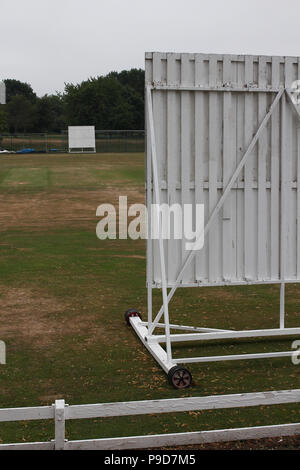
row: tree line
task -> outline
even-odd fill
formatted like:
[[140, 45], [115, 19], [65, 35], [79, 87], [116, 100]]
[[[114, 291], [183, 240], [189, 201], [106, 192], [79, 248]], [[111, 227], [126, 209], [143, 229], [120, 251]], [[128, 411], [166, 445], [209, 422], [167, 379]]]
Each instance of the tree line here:
[[6, 86], [6, 105], [0, 105], [0, 132], [18, 133], [29, 132], [37, 133], [52, 132], [59, 132], [66, 129], [70, 125], [94, 125], [96, 129], [109, 130], [144, 129], [144, 71], [140, 69], [133, 69], [120, 72], [112, 72], [106, 75], [88, 79], [77, 85], [69, 83], [65, 84], [64, 92], [38, 97], [32, 88], [30, 84], [13, 79], [4, 79]]

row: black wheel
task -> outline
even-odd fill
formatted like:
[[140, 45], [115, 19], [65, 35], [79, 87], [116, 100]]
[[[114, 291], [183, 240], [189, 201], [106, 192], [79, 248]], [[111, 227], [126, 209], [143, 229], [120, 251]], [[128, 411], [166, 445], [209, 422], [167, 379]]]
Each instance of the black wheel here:
[[192, 382], [192, 376], [190, 372], [186, 369], [183, 367], [179, 366], [175, 366], [169, 370], [168, 374], [168, 378], [169, 382], [174, 388], [179, 389], [184, 389], [190, 387]]
[[130, 309], [126, 311], [124, 315], [127, 325], [130, 325], [130, 318], [133, 317], [140, 317], [138, 318], [142, 319], [141, 314], [135, 309]]

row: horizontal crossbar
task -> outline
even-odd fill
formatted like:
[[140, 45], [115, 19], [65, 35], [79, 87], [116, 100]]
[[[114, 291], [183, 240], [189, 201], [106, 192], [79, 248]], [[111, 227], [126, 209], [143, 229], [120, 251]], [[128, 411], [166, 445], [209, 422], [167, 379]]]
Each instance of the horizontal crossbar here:
[[286, 352], [282, 352], [260, 353], [248, 354], [234, 355], [212, 356], [203, 357], [185, 358], [174, 358], [174, 361], [179, 364], [190, 363], [201, 363], [216, 362], [223, 361], [242, 360], [261, 359], [272, 358], [287, 357], [291, 357], [294, 353], [294, 351], [290, 351]]
[[[204, 328], [191, 326], [187, 326], [174, 324], [170, 324], [169, 327], [172, 329], [183, 330], [187, 331], [200, 332], [214, 332], [221, 331], [219, 332], [226, 331], [232, 331], [230, 330], [222, 329], [208, 328]], [[165, 328], [165, 323], [158, 323], [157, 326], [159, 328]], [[142, 322], [144, 321], [140, 322], [140, 325], [148, 327], [148, 322]]]
[[276, 87], [278, 88], [270, 87], [258, 87], [246, 85], [243, 87], [223, 85], [225, 86], [201, 86], [175, 85], [155, 84], [146, 86], [151, 90], [164, 91], [200, 91], [223, 92], [246, 92], [277, 93], [284, 87]]
[[138, 449], [156, 447], [162, 447], [178, 445], [189, 445], [205, 443], [222, 442], [230, 441], [256, 439], [268, 437], [275, 437], [290, 436], [300, 434], [300, 422], [293, 424], [288, 424], [230, 429], [182, 433], [165, 434], [148, 436], [141, 436], [106, 439], [100, 439], [81, 441], [74, 441], [66, 442], [65, 450], [107, 450]]
[[[282, 329], [274, 329], [248, 330], [224, 332], [202, 333], [178, 334], [171, 334], [170, 337], [172, 342], [199, 341], [216, 340], [225, 339], [234, 339], [251, 338], [283, 336], [297, 335], [300, 334], [300, 328], [286, 328]], [[152, 335], [147, 338], [149, 343], [152, 342], [165, 343], [165, 335]]]

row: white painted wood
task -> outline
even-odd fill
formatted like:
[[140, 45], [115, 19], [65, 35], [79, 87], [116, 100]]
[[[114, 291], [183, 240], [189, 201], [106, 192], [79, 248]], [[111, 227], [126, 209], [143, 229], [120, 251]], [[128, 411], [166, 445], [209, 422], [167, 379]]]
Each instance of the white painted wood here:
[[[283, 215], [283, 226], [285, 241], [284, 264], [283, 277], [291, 277], [296, 279], [296, 258], [297, 260], [296, 250], [296, 195], [291, 187], [291, 183], [296, 176], [293, 171], [294, 163], [295, 140], [293, 114], [291, 111], [291, 107], [288, 102], [287, 95], [285, 94], [284, 106], [286, 107], [284, 116], [285, 122], [284, 128], [285, 150], [286, 154], [282, 155], [283, 169], [283, 181], [285, 212]], [[294, 80], [293, 67], [293, 60], [287, 56], [286, 60], [285, 71], [285, 85], [288, 90]]]
[[[280, 108], [278, 107], [274, 112], [271, 121], [271, 162], [270, 160], [271, 168], [271, 183], [270, 187], [271, 191], [271, 212], [270, 210], [271, 220], [270, 240], [271, 246], [270, 261], [271, 279], [279, 279], [280, 275], [279, 259], [280, 247]], [[279, 86], [280, 80], [280, 62], [278, 57], [272, 57], [272, 85], [275, 87]]]
[[[295, 78], [299, 65], [298, 57], [241, 56], [212, 54], [146, 53], [146, 63], [150, 72], [146, 72], [146, 83], [153, 91], [153, 99], [160, 101], [160, 107], [154, 107], [154, 120], [159, 130], [159, 142], [163, 152], [158, 151], [158, 164], [169, 171], [163, 170], [166, 177], [159, 173], [159, 184], [167, 190], [166, 200], [181, 202], [186, 199], [205, 204], [207, 223], [215, 202], [219, 200], [229, 179], [240, 160], [278, 92]], [[205, 238], [205, 248], [193, 258], [183, 274], [180, 285], [198, 286], [200, 282], [206, 285], [219, 285], [222, 281], [242, 284], [275, 281], [280, 280], [280, 232], [281, 210], [279, 205], [281, 177], [280, 164], [280, 134], [281, 109], [277, 108], [261, 134], [235, 183], [231, 188], [220, 214], [218, 214]], [[298, 256], [296, 214], [297, 200], [296, 191], [287, 189], [286, 194], [289, 214], [287, 218], [289, 232], [288, 236], [287, 263], [290, 267], [285, 275], [285, 279], [298, 279], [296, 260]], [[164, 244], [168, 262], [167, 283], [172, 288], [185, 259], [177, 266], [183, 250], [173, 240]], [[287, 169], [287, 185], [297, 185], [295, 156], [298, 152], [295, 133], [298, 132], [291, 118], [292, 113], [299, 117], [298, 109], [290, 106], [286, 112], [292, 124], [289, 128], [291, 144], [287, 151], [293, 155]], [[154, 257], [153, 287], [159, 287], [161, 280], [155, 268], [159, 261], [159, 257]], [[155, 65], [157, 71], [154, 77], [150, 67]], [[244, 191], [236, 191], [244, 186]], [[220, 140], [222, 150], [220, 156]], [[184, 181], [182, 185], [180, 173]]]
[[[232, 92], [224, 93], [223, 101], [223, 184], [226, 186], [236, 165], [235, 153], [236, 145], [236, 113], [235, 98]], [[234, 278], [235, 266], [235, 252], [234, 247], [235, 238], [234, 215], [236, 200], [235, 194], [231, 191], [228, 195], [223, 207], [222, 243], [223, 264], [222, 268], [224, 281], [229, 281]], [[230, 58], [225, 55], [223, 65], [223, 83], [233, 83], [233, 69]]]
[[[181, 198], [180, 203], [182, 208], [186, 204], [194, 204], [191, 198], [190, 189], [190, 182], [191, 174], [194, 173], [193, 130], [194, 132], [194, 106], [195, 98], [194, 93], [187, 91], [183, 91], [180, 96], [181, 119], [180, 124], [180, 128], [181, 144], [180, 148], [181, 152], [180, 159]], [[181, 65], [181, 83], [192, 86], [195, 80], [195, 71], [191, 67], [191, 62], [189, 59], [189, 54], [182, 54]], [[181, 265], [189, 254], [185, 246], [188, 241], [185, 237], [183, 232], [183, 237], [181, 241]], [[192, 266], [189, 266], [184, 275], [184, 280], [189, 281], [195, 278], [195, 274]]]
[[[267, 235], [267, 221], [268, 215], [267, 210], [266, 189], [265, 185], [266, 181], [266, 162], [268, 147], [268, 136], [266, 127], [265, 127], [258, 142], [258, 200], [257, 204], [258, 218], [258, 229], [257, 233], [258, 239], [257, 261], [258, 279], [263, 280], [268, 278], [267, 268], [268, 258]], [[265, 57], [260, 57], [258, 67], [258, 81], [259, 87], [265, 87], [267, 83], [267, 74], [266, 61]], [[266, 114], [267, 110], [267, 98], [266, 94], [260, 93], [258, 97], [258, 121], [261, 122]]]
[[16, 408], [12, 408], [0, 409], [0, 422], [15, 421], [23, 421], [49, 419], [54, 419], [54, 410], [52, 406], [44, 406], [40, 407], [34, 407]]
[[[231, 286], [250, 285], [254, 285], [253, 281], [249, 280], [250, 281], [230, 281], [224, 282], [226, 281], [216, 282], [214, 285], [215, 287], [220, 286]], [[180, 287], [206, 287], [211, 286], [211, 284], [207, 282], [203, 282], [199, 281], [197, 284], [193, 283], [180, 283]], [[255, 285], [257, 285], [281, 284], [280, 280], [267, 280], [263, 281], [259, 281], [255, 282]], [[285, 284], [293, 283], [297, 283], [300, 281], [293, 279], [285, 279]], [[156, 283], [155, 286], [157, 288], [161, 288], [161, 283]], [[175, 287], [176, 283], [172, 283], [171, 282], [170, 287]]]
[[[244, 275], [245, 279], [251, 281], [255, 278], [254, 273], [256, 272], [255, 239], [256, 230], [255, 223], [256, 215], [255, 198], [253, 192], [253, 182], [254, 158], [253, 156], [245, 163], [244, 172]], [[245, 105], [244, 128], [244, 145], [247, 147], [252, 138], [254, 125], [253, 119], [254, 107], [254, 99], [256, 98], [253, 94], [245, 93], [244, 95]], [[254, 79], [253, 60], [253, 56], [246, 56], [245, 61], [245, 83], [252, 83]]]
[[[208, 136], [209, 142], [208, 180], [209, 186], [209, 192], [208, 209], [210, 215], [218, 202], [217, 187], [218, 153], [218, 121], [219, 117], [218, 108], [218, 99], [216, 91], [209, 94], [209, 114], [208, 112], [209, 126]], [[209, 233], [207, 242], [209, 259], [208, 276], [209, 281], [212, 282], [217, 279], [218, 275], [217, 263], [219, 255], [218, 248], [218, 226], [216, 217], [212, 224], [211, 229]], [[213, 56], [209, 62], [209, 86], [216, 86], [217, 74], [217, 60]]]
[[[205, 178], [205, 171], [206, 161], [208, 161], [208, 140], [205, 138], [208, 126], [207, 117], [208, 96], [203, 92], [197, 92], [195, 96], [195, 127], [194, 131], [195, 137], [195, 176], [194, 180], [195, 204], [203, 204], [205, 200], [204, 190]], [[196, 254], [195, 265], [195, 279], [198, 281], [204, 278], [207, 271], [208, 261], [207, 253], [203, 250], [201, 250]], [[195, 86], [205, 82], [206, 72], [204, 58], [202, 54], [197, 54], [195, 60]], [[205, 218], [207, 218], [207, 208], [205, 203]], [[176, 272], [177, 273], [180, 269], [180, 265], [176, 271]]]
[[63, 400], [56, 400], [54, 405], [55, 411], [55, 450], [64, 450], [65, 442], [65, 401]]
[[80, 441], [69, 441], [66, 445], [66, 450], [111, 450], [138, 449], [156, 447], [163, 447], [181, 445], [191, 445], [218, 442], [222, 442], [242, 440], [257, 439], [269, 437], [277, 437], [290, 436], [300, 434], [300, 423], [282, 425], [253, 427], [245, 428], [229, 429], [214, 431], [205, 431], [186, 433], [182, 433], [166, 434], [150, 436], [141, 436], [126, 438], [103, 439]]
[[86, 405], [65, 405], [65, 400], [57, 400], [51, 408], [52, 412], [51, 416], [41, 412], [41, 407], [4, 410], [0, 410], [1, 421], [8, 421], [8, 411], [12, 421], [19, 420], [20, 409], [23, 413], [23, 419], [55, 419], [55, 440], [48, 442], [37, 442], [4, 444], [0, 444], [0, 450], [56, 450], [119, 449], [159, 447], [170, 445], [181, 445], [202, 442], [213, 442], [277, 436], [295, 435], [300, 433], [300, 424], [287, 424], [275, 426], [252, 427], [246, 428], [176, 434], [166, 434], [160, 435], [74, 441], [65, 441], [65, 419], [85, 419], [158, 413], [179, 412], [198, 410], [207, 410], [271, 405], [279, 404], [296, 403], [300, 402], [300, 390], [284, 390], [242, 394], [157, 400]]
[[[179, 202], [177, 201], [176, 186], [180, 179], [180, 170], [178, 163], [180, 159], [181, 139], [181, 125], [180, 104], [180, 96], [175, 92], [171, 91], [167, 93], [167, 202], [170, 206]], [[168, 279], [172, 279], [175, 280], [175, 274], [179, 268], [181, 263], [181, 244], [180, 240], [176, 240], [170, 239], [167, 245], [167, 259]], [[175, 54], [171, 53], [167, 55], [167, 85], [173, 85], [177, 78], [177, 64]]]
[[54, 450], [55, 446], [55, 442], [31, 442], [27, 443], [20, 443], [4, 444], [0, 444], [0, 451], [6, 451], [4, 450], [13, 451], [19, 450], [23, 451], [30, 450], [28, 451], [37, 450]]
[[[279, 92], [280, 88], [267, 87], [249, 86], [222, 86], [192, 86], [176, 85], [172, 86], [166, 85], [161, 85], [154, 82], [154, 84], [150, 85], [151, 89], [159, 91], [196, 91], [219, 92], [236, 92], [240, 93], [249, 92], [266, 93], [270, 93]], [[222, 61], [227, 57], [229, 58], [232, 56], [228, 55], [229, 56], [223, 56]], [[215, 60], [214, 55], [211, 55], [212, 60]]]
[[149, 414], [156, 413], [181, 412], [189, 411], [233, 408], [244, 407], [262, 406], [291, 403], [296, 403], [300, 401], [300, 390], [289, 390], [285, 391], [271, 391], [254, 393], [223, 395], [201, 397], [191, 397], [175, 399], [155, 400], [128, 402], [87, 405], [70, 405], [67, 412], [67, 419], [74, 419], [93, 418]]

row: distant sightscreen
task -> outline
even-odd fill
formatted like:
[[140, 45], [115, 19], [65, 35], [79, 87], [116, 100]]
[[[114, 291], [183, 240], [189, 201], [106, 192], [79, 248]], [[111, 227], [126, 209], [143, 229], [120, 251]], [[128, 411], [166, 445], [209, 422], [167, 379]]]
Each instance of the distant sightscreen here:
[[95, 151], [96, 144], [95, 141], [95, 126], [69, 126], [68, 130], [69, 140], [69, 151], [80, 151], [88, 149], [90, 151]]
[[6, 104], [6, 89], [5, 82], [1, 81], [0, 82], [0, 104]]

